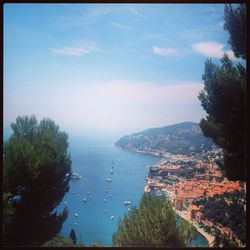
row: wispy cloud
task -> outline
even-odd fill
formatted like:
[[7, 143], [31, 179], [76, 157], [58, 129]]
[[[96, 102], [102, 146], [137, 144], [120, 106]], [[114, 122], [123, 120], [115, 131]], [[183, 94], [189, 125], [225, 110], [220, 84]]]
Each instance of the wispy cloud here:
[[224, 45], [215, 41], [208, 41], [204, 42], [196, 43], [192, 44], [192, 48], [197, 52], [205, 56], [213, 57], [218, 58], [222, 58], [224, 54], [227, 54], [229, 58], [233, 60], [236, 59], [232, 50], [224, 50]]
[[162, 41], [166, 42], [175, 43], [175, 41], [171, 39], [168, 38], [161, 33], [158, 33], [154, 34], [148, 34], [143, 37], [145, 39], [149, 39]]
[[223, 28], [224, 24], [224, 21], [222, 21], [218, 23], [219, 27], [222, 28]]
[[50, 51], [54, 52], [54, 53], [63, 55], [72, 56], [82, 56], [82, 55], [90, 53], [95, 51], [99, 51], [99, 49], [95, 44], [94, 42], [88, 41], [85, 40], [85, 41], [78, 42], [75, 46], [67, 46], [59, 48], [50, 48]]
[[117, 22], [110, 22], [111, 25], [118, 28], [126, 30], [131, 30], [134, 28], [131, 26], [129, 26], [121, 24]]
[[117, 80], [112, 81], [101, 82], [89, 85], [78, 85], [79, 91], [83, 93], [90, 93], [94, 95], [96, 100], [108, 100], [118, 104], [132, 103], [140, 105], [146, 104], [157, 104], [162, 103], [166, 104], [171, 103], [194, 103], [198, 102], [197, 96], [204, 86], [201, 82], [193, 81], [179, 81], [167, 82], [167, 84], [161, 84], [157, 85], [153, 82], [135, 81]]
[[148, 19], [136, 10], [133, 8], [129, 8], [129, 11], [135, 15], [140, 17], [144, 19]]
[[166, 57], [172, 55], [179, 55], [178, 51], [174, 48], [169, 48], [154, 46], [152, 47], [153, 53], [154, 53], [158, 55]]
[[90, 53], [90, 51], [88, 49], [84, 48], [76, 48], [68, 47], [65, 47], [61, 48], [51, 48], [50, 50], [55, 53], [58, 54], [73, 56], [80, 56], [84, 54]]
[[113, 13], [118, 10], [114, 8], [109, 8], [108, 5], [106, 6], [104, 6], [91, 9], [88, 13], [89, 16], [93, 17], [97, 17]]

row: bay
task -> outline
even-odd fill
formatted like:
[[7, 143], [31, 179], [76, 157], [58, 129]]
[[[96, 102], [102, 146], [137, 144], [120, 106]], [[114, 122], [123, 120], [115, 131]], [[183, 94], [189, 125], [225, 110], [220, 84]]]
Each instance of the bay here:
[[[82, 242], [86, 245], [90, 245], [95, 242], [99, 243], [105, 246], [112, 246], [112, 234], [116, 231], [118, 218], [122, 218], [127, 212], [130, 206], [138, 204], [142, 195], [145, 184], [145, 177], [148, 172], [148, 166], [154, 164], [159, 161], [161, 157], [130, 152], [118, 148], [114, 146], [114, 139], [102, 138], [93, 138], [80, 136], [76, 137], [71, 136], [69, 140], [72, 163], [72, 171], [80, 174], [83, 179], [74, 179], [70, 181], [70, 190], [65, 195], [60, 205], [57, 207], [57, 211], [61, 212], [66, 205], [68, 209], [69, 214], [63, 225], [60, 233], [68, 238], [71, 228], [75, 230], [78, 242]], [[196, 235], [189, 246], [207, 247], [207, 242], [205, 238], [196, 231]], [[131, 204], [126, 206], [122, 203], [126, 200], [131, 201]], [[106, 181], [109, 178], [113, 180], [110, 182]], [[110, 173], [113, 165], [113, 174]], [[85, 203], [83, 199], [87, 200]]]

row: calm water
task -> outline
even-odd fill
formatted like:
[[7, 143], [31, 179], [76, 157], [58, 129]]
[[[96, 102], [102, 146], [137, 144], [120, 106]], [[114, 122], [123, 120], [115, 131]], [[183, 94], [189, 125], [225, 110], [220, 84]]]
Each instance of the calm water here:
[[[137, 205], [141, 197], [145, 183], [144, 179], [148, 171], [147, 166], [155, 163], [162, 158], [153, 156], [129, 152], [119, 149], [114, 146], [114, 141], [76, 137], [71, 137], [69, 142], [72, 161], [72, 171], [80, 174], [83, 178], [79, 180], [71, 180], [70, 185], [70, 189], [59, 206], [58, 211], [62, 210], [66, 201], [69, 212], [68, 218], [64, 223], [61, 232], [64, 236], [69, 236], [70, 230], [74, 227], [78, 240], [89, 246], [94, 242], [100, 243], [106, 246], [112, 246], [112, 234], [116, 231], [117, 221], [119, 217], [123, 217], [128, 210], [128, 206], [123, 205], [124, 200], [130, 200], [132, 205]], [[206, 247], [207, 243], [203, 236], [197, 232], [196, 239], [193, 239], [192, 246], [202, 246]], [[112, 167], [112, 160], [114, 167], [114, 175], [110, 174]], [[107, 182], [106, 178], [111, 178], [113, 182]], [[86, 198], [87, 202], [82, 201]], [[74, 214], [78, 214], [77, 218]], [[113, 220], [109, 217], [113, 216]]]

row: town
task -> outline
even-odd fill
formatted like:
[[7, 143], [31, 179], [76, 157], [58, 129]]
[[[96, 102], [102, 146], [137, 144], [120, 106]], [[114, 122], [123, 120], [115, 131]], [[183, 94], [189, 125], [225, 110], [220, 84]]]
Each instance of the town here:
[[[245, 224], [246, 200], [246, 182], [234, 181], [230, 181], [224, 177], [222, 172], [217, 162], [223, 159], [222, 149], [214, 148], [210, 150], [188, 155], [176, 155], [164, 152], [153, 152], [156, 154], [158, 153], [165, 158], [149, 168], [149, 172], [146, 178], [147, 182], [143, 192], [154, 192], [158, 195], [165, 195], [172, 204], [176, 213], [184, 219], [188, 221], [207, 239], [209, 246], [213, 246], [217, 234], [218, 235], [233, 240], [238, 247], [243, 247], [245, 243], [245, 237], [242, 224]], [[225, 222], [218, 221], [215, 217], [211, 216], [211, 212], [208, 208], [210, 203], [214, 202], [215, 205], [224, 202], [225, 212], [226, 217], [229, 217], [228, 212], [226, 209], [232, 207], [233, 200], [237, 206], [241, 208], [243, 216], [240, 222], [241, 228], [232, 228]]]

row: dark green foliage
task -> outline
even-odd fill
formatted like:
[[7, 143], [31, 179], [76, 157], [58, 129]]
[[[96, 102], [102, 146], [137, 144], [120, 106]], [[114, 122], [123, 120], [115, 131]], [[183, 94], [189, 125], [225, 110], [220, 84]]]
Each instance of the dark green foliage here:
[[238, 243], [234, 240], [236, 239], [231, 239], [225, 234], [223, 235], [219, 232], [221, 231], [216, 230], [215, 238], [213, 243], [213, 247], [231, 248], [234, 248], [239, 247]]
[[52, 213], [54, 208], [58, 205], [69, 188], [69, 177], [65, 175], [71, 172], [71, 162], [69, 154], [67, 153], [68, 143], [68, 137], [66, 133], [60, 131], [58, 126], [51, 119], [43, 119], [39, 124], [34, 116], [29, 117], [18, 117], [15, 123], [10, 124], [14, 132], [8, 141], [4, 142], [3, 155], [4, 168], [3, 170], [4, 180], [3, 184], [5, 197], [4, 204], [4, 241], [6, 245], [39, 245], [56, 235], [59, 232], [63, 222], [67, 216], [67, 209], [61, 214]]
[[246, 49], [247, 39], [246, 28], [247, 30], [246, 4], [240, 4], [239, 7], [238, 7], [234, 9], [231, 4], [226, 4], [225, 8], [224, 25], [224, 29], [228, 31], [230, 35], [230, 37], [228, 41], [236, 57], [241, 57], [246, 60]]
[[[181, 123], [159, 128], [152, 128], [139, 133], [134, 134], [122, 137], [116, 143], [116, 145], [122, 148], [129, 149], [129, 146], [131, 146], [135, 149], [139, 150], [145, 147], [157, 150], [164, 150], [171, 153], [183, 153], [185, 154], [193, 152], [200, 152], [204, 149], [211, 149], [213, 142], [212, 140], [204, 136], [198, 124], [191, 122], [185, 122]], [[202, 143], [204, 145], [201, 147]]]
[[219, 163], [227, 177], [232, 180], [243, 180], [246, 178], [245, 169], [245, 96], [246, 72], [241, 64], [235, 67], [229, 59], [228, 57], [224, 56], [221, 60], [221, 66], [213, 64], [211, 60], [207, 60], [205, 64], [205, 71], [203, 75], [203, 78], [205, 86], [203, 91], [199, 94], [199, 98], [204, 109], [208, 114], [206, 118], [201, 119], [200, 126], [205, 136], [211, 137], [217, 145], [223, 148], [224, 152], [224, 163]]
[[207, 219], [215, 223], [219, 223], [224, 226], [230, 228], [238, 237], [244, 244], [246, 240], [246, 212], [244, 209], [244, 201], [246, 200], [246, 196], [244, 192], [235, 191], [235, 192], [223, 194], [224, 195], [217, 195], [217, 197], [210, 197], [206, 200], [207, 199], [200, 199], [193, 203], [196, 205], [203, 205], [202, 211], [205, 215]]
[[[245, 112], [246, 96], [246, 68], [240, 64], [234, 66], [228, 57], [224, 56], [220, 66], [213, 63], [210, 59], [205, 62], [205, 71], [203, 75], [204, 84], [205, 84], [204, 90], [200, 93], [199, 98], [204, 109], [208, 114], [206, 119], [201, 119], [200, 126], [205, 136], [211, 137], [217, 145], [223, 148], [224, 154], [224, 162], [218, 162], [224, 173], [230, 180], [246, 180], [246, 150], [246, 116]], [[229, 32], [230, 36], [229, 42], [236, 56], [246, 59], [246, 5], [242, 4], [234, 10], [231, 4], [225, 6], [224, 28]]]
[[58, 234], [58, 235], [50, 240], [45, 242], [42, 246], [43, 247], [84, 247], [84, 244], [83, 243], [75, 244], [73, 243], [72, 239], [61, 236], [63, 235]]
[[162, 246], [169, 247], [184, 247], [192, 235], [190, 228], [185, 224], [177, 225], [175, 212], [174, 212], [170, 203], [162, 196], [157, 196], [151, 193], [143, 195], [138, 208], [134, 206], [127, 215], [125, 215], [123, 219], [119, 219], [117, 232], [113, 236], [113, 246], [126, 247], [158, 247]]

